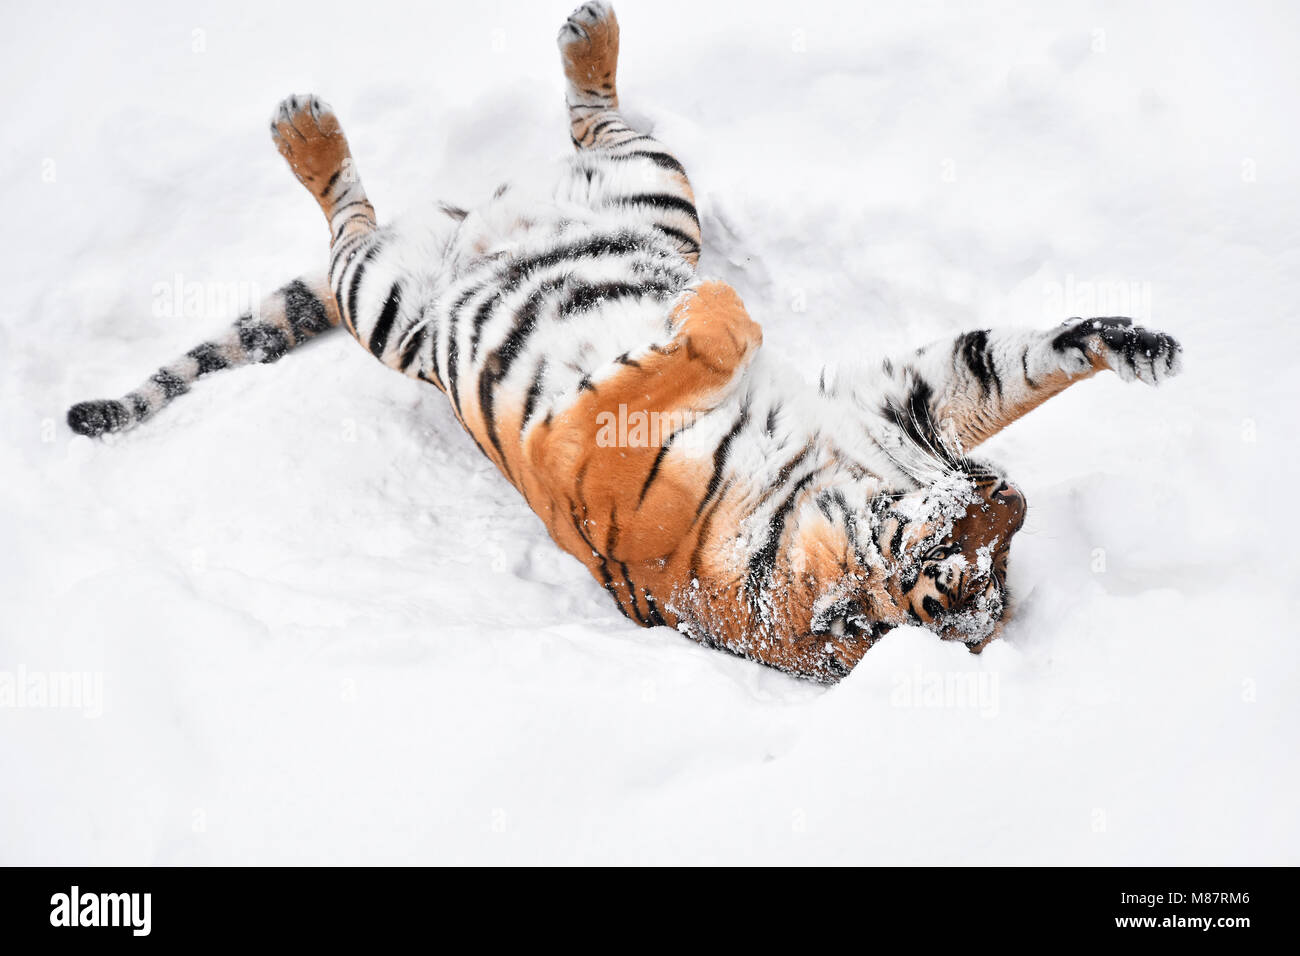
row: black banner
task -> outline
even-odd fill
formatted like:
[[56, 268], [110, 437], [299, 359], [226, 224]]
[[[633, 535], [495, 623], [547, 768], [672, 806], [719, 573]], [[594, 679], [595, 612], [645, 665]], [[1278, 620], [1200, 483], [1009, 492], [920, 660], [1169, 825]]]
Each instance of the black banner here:
[[872, 949], [885, 939], [926, 945], [945, 942], [994, 944], [1132, 939], [1174, 947], [1204, 939], [1226, 947], [1250, 941], [1255, 932], [1285, 933], [1288, 921], [1283, 912], [1294, 874], [1288, 869], [981, 869], [665, 870], [595, 874], [576, 870], [539, 879], [536, 871], [318, 868], [121, 869], [1, 869], [0, 922], [6, 942], [80, 946], [279, 941], [330, 945], [410, 939], [413, 931], [427, 931], [432, 945], [448, 932], [536, 938], [537, 946], [616, 933], [607, 945], [626, 939], [669, 946], [718, 940], [732, 946], [748, 940], [765, 947], [780, 939], [820, 938], [832, 925], [839, 936], [857, 932]]

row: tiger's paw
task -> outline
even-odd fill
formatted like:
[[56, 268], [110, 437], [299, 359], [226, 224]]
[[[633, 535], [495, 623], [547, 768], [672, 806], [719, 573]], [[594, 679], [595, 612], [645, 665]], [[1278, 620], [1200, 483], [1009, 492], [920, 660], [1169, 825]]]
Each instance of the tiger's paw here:
[[1090, 367], [1097, 370], [1112, 369], [1125, 381], [1140, 381], [1153, 386], [1182, 372], [1182, 346], [1170, 335], [1134, 325], [1131, 319], [1123, 317], [1073, 318], [1066, 322], [1050, 343], [1062, 369], [1072, 374], [1079, 374]]
[[601, 0], [592, 0], [575, 9], [560, 30], [557, 39], [565, 74], [571, 86], [570, 101], [598, 101], [612, 108], [617, 107], [616, 76], [619, 45], [619, 24], [611, 6]]
[[349, 146], [332, 109], [315, 95], [292, 95], [281, 101], [271, 121], [272, 138], [278, 150], [288, 162], [295, 176], [319, 199], [323, 199], [351, 162]]

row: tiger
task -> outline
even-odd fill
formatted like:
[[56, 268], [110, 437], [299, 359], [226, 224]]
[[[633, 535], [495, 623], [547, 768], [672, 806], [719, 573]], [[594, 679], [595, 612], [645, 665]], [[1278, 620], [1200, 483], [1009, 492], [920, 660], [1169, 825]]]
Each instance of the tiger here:
[[1027, 499], [997, 466], [970, 454], [989, 438], [1069, 386], [1108, 369], [1125, 380], [1157, 385], [1182, 370], [1182, 347], [1174, 338], [1119, 317], [1071, 318], [1051, 330], [983, 329], [811, 378], [762, 347], [763, 333], [732, 286], [697, 274], [703, 238], [693, 188], [681, 161], [652, 134], [635, 129], [621, 113], [616, 78], [621, 31], [611, 5], [594, 0], [575, 9], [558, 34], [573, 155], [536, 184], [507, 184], [474, 209], [441, 201], [381, 226], [335, 112], [316, 95], [286, 97], [270, 121], [273, 143], [323, 212], [329, 231], [328, 266], [286, 283], [219, 337], [197, 345], [120, 399], [76, 403], [66, 417], [73, 432], [92, 437], [125, 431], [151, 418], [208, 373], [247, 364], [275, 362], [303, 343], [341, 326], [380, 363], [441, 391], [469, 437], [536, 513], [558, 547], [583, 563], [625, 616], [640, 626], [669, 626], [692, 640], [817, 682], [837, 683], [892, 629], [913, 624], [979, 652], [1002, 633], [1009, 618], [1008, 550], [1026, 518]]

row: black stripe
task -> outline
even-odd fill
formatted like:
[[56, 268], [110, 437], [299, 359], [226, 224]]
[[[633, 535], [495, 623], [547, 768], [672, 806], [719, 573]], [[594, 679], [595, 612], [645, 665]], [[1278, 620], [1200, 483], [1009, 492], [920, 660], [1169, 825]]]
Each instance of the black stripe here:
[[297, 342], [321, 333], [330, 327], [328, 312], [323, 302], [302, 280], [295, 280], [279, 290], [285, 302], [285, 316]]
[[522, 411], [520, 430], [521, 436], [526, 428], [536, 408], [537, 403], [541, 395], [542, 385], [547, 368], [547, 361], [543, 358], [539, 362], [526, 396]]
[[[484, 302], [476, 312], [471, 357], [476, 358], [479, 335], [494, 309], [510, 293], [519, 287], [536, 272], [567, 262], [629, 254], [647, 249], [645, 238], [629, 232], [612, 235], [598, 236], [565, 245], [537, 255], [512, 261], [503, 268], [498, 269], [492, 279], [480, 284], [457, 303], [462, 307], [474, 295], [490, 286], [495, 290], [490, 299]], [[668, 289], [666, 284], [660, 282], [647, 285]], [[455, 340], [454, 319], [449, 330]]]
[[369, 204], [368, 199], [355, 199], [347, 202], [335, 207], [331, 212], [331, 219], [336, 218], [339, 213], [356, 205]]
[[127, 410], [122, 401], [112, 400], [98, 400], [78, 403], [70, 408], [67, 413], [67, 422], [70, 428], [78, 434], [95, 437], [107, 432], [120, 431], [130, 422]]
[[905, 398], [904, 405], [900, 406], [892, 399], [886, 399], [880, 411], [884, 417], [892, 419], [914, 445], [950, 465], [957, 466], [959, 461], [938, 438], [937, 431], [929, 405], [933, 392], [929, 384], [921, 379], [914, 383]]
[[645, 140], [653, 141], [653, 137], [646, 134], [640, 134], [628, 138], [610, 146], [609, 149], [617, 149], [629, 143]]
[[795, 484], [786, 498], [780, 505], [770, 521], [765, 542], [750, 560], [747, 575], [747, 588], [752, 592], [758, 591], [766, 582], [775, 566], [775, 561], [789, 516], [793, 509], [798, 497], [804, 489], [813, 479], [816, 473], [810, 472]]
[[610, 282], [595, 284], [577, 283], [571, 284], [571, 289], [557, 307], [557, 314], [562, 318], [617, 299], [632, 297], [652, 296], [663, 298], [677, 290], [662, 280], [651, 280], [637, 284], [622, 282]]
[[342, 234], [346, 229], [349, 223], [359, 219], [365, 220], [369, 222], [373, 221], [371, 214], [359, 212], [349, 215], [340, 225], [333, 236], [332, 243], [338, 241]]
[[988, 341], [989, 333], [986, 329], [966, 333], [958, 338], [957, 346], [965, 363], [980, 385], [982, 393], [988, 394], [992, 385], [1001, 393], [1001, 384], [988, 352]]
[[647, 620], [642, 614], [639, 608], [636, 598], [636, 589], [630, 577], [630, 572], [626, 563], [620, 562], [620, 570], [627, 588], [629, 602], [636, 620], [641, 626], [648, 626]]
[[400, 360], [400, 367], [403, 372], [407, 371], [418, 356], [418, 352], [423, 345], [427, 335], [429, 326], [425, 325], [418, 328], [408, 339], [402, 350]]
[[669, 452], [673, 443], [679, 434], [690, 428], [694, 422], [685, 425], [672, 433], [663, 441], [650, 469], [639, 496], [638, 507], [644, 502], [650, 488], [657, 476], [663, 461]]
[[687, 246], [688, 251], [700, 251], [702, 245], [696, 239], [683, 231], [676, 228], [658, 223], [653, 223], [652, 227], [660, 231], [670, 238], [675, 240]]
[[629, 196], [617, 197], [609, 200], [609, 204], [622, 205], [647, 205], [657, 209], [678, 211], [688, 216], [699, 226], [698, 215], [694, 205], [689, 201], [679, 196], [663, 193], [644, 193]]
[[330, 192], [342, 173], [342, 169], [334, 171], [324, 188], [320, 194], [322, 198], [326, 197]]
[[905, 524], [901, 517], [896, 517], [897, 526], [891, 538], [890, 547], [890, 558], [895, 561], [900, 557], [902, 541], [905, 529]]
[[724, 435], [714, 453], [714, 469], [706, 488], [706, 493], [697, 507], [695, 518], [699, 518], [705, 506], [712, 498], [721, 483], [724, 468], [731, 443], [748, 422], [749, 418], [749, 410], [746, 406], [741, 411], [731, 429]]
[[471, 343], [471, 358], [476, 360], [478, 342], [482, 329], [495, 309], [505, 297], [518, 288], [536, 272], [567, 262], [608, 256], [629, 254], [646, 249], [646, 239], [631, 233], [620, 233], [615, 235], [598, 236], [565, 245], [537, 255], [512, 261], [502, 268], [498, 268], [491, 279], [482, 282], [463, 295], [453, 308], [448, 331], [454, 343], [456, 337], [456, 314], [473, 296], [490, 287], [494, 289], [492, 296], [482, 304], [476, 312]]
[[457, 415], [461, 417], [458, 383], [459, 376], [458, 363], [459, 356], [458, 333], [458, 322], [461, 310], [477, 295], [487, 287], [483, 284], [478, 284], [466, 289], [452, 305], [448, 312], [448, 352], [446, 377], [451, 400]]
[[[603, 551], [602, 553], [606, 555], [612, 555], [618, 541], [621, 530], [617, 522], [617, 503], [611, 509], [608, 521], [609, 529], [607, 533]], [[629, 579], [629, 591], [631, 589]]]
[[428, 377], [423, 371], [419, 371], [416, 375], [418, 379], [433, 385], [446, 393], [440, 381], [435, 377]]
[[494, 407], [496, 386], [508, 375], [512, 364], [519, 355], [524, 344], [535, 329], [542, 303], [546, 297], [562, 286], [568, 280], [563, 277], [543, 282], [531, 293], [517, 312], [515, 324], [508, 336], [490, 355], [479, 378], [479, 404], [488, 438], [500, 457], [502, 468], [513, 483], [513, 475], [505, 457], [498, 433]]
[[602, 585], [606, 591], [610, 593], [619, 609], [625, 618], [632, 619], [622, 601], [619, 597], [607, 562], [596, 550], [582, 526], [582, 520], [576, 512], [571, 512], [572, 522], [579, 535], [591, 550], [594, 556], [598, 559]]
[[287, 352], [290, 346], [287, 334], [278, 327], [256, 321], [249, 316], [241, 320], [238, 330], [238, 337], [242, 348], [250, 360], [254, 360], [264, 364], [275, 362]]
[[693, 579], [699, 577], [698, 569], [701, 556], [707, 544], [712, 522], [724, 499], [725, 489], [724, 491], [710, 508], [701, 521], [695, 547], [693, 548], [688, 566], [690, 575]]
[[199, 376], [228, 367], [228, 361], [221, 353], [218, 346], [212, 343], [204, 343], [188, 351], [187, 356], [195, 360], [197, 364], [197, 375]]
[[188, 387], [184, 380], [166, 368], [162, 368], [151, 377], [150, 381], [160, 387], [164, 395], [164, 399], [168, 401], [188, 391]]
[[373, 330], [369, 337], [369, 349], [376, 358], [382, 358], [394, 322], [399, 311], [402, 296], [400, 282], [395, 282], [392, 287]]
[[369, 237], [371, 233], [357, 233], [340, 243], [332, 243], [330, 269], [330, 278], [333, 280], [340, 258], [352, 247]]
[[657, 604], [649, 591], [643, 589], [643, 594], [646, 604], [648, 612], [646, 616], [646, 626], [652, 627], [667, 626], [667, 623], [659, 610]]
[[515, 289], [532, 273], [566, 262], [629, 254], [647, 249], [646, 239], [630, 231], [611, 235], [597, 236], [561, 246], [544, 253], [510, 262], [508, 266], [500, 270], [494, 285], [508, 291]]
[[599, 569], [603, 586], [614, 598], [616, 604], [623, 616], [631, 619], [616, 592], [612, 576], [606, 560], [599, 552], [587, 532], [584, 523], [587, 512], [585, 504], [581, 504], [583, 514], [579, 515], [577, 508], [581, 502], [581, 492], [585, 476], [585, 464], [576, 477], [575, 484], [575, 499], [571, 502], [570, 515], [572, 524], [579, 537], [599, 562]]
[[782, 467], [778, 473], [771, 487], [776, 490], [782, 487], [796, 468], [807, 459], [811, 452], [813, 447], [811, 442]]
[[642, 150], [610, 156], [609, 159], [617, 161], [644, 158], [650, 160], [662, 168], [685, 175], [686, 171], [679, 161], [669, 153]]
[[357, 335], [356, 306], [360, 285], [366, 268], [382, 246], [379, 242], [374, 242], [360, 259], [353, 267], [352, 279], [350, 285], [347, 304], [347, 314], [354, 333]]
[[483, 302], [476, 311], [473, 321], [470, 340], [470, 362], [477, 360], [478, 348], [482, 330], [487, 321], [501, 304], [503, 299], [502, 291], [497, 291]]
[[836, 488], [831, 494], [831, 500], [836, 504], [842, 515], [843, 526], [849, 543], [855, 554], [858, 553], [858, 546], [855, 517], [849, 506], [847, 499], [843, 491]]

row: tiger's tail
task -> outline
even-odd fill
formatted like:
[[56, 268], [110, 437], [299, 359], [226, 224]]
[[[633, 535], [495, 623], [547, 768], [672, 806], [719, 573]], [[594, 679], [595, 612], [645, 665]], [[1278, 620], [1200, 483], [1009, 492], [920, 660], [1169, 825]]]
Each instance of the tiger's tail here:
[[325, 273], [297, 278], [263, 300], [257, 314], [242, 315], [224, 336], [199, 344], [149, 377], [144, 383], [119, 399], [86, 401], [71, 406], [66, 421], [74, 432], [93, 437], [127, 430], [155, 415], [175, 398], [186, 392], [195, 380], [213, 371], [255, 363], [270, 363], [278, 360], [289, 350], [340, 324], [339, 312]]

